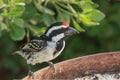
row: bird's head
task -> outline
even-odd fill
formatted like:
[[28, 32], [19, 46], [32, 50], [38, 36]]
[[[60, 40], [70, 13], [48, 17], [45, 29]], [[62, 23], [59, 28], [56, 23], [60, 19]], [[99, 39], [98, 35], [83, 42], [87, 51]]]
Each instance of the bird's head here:
[[71, 27], [70, 27], [69, 23], [65, 22], [57, 22], [51, 25], [50, 26], [46, 31], [45, 34], [46, 36], [51, 38], [52, 41], [58, 41], [62, 39], [67, 36], [72, 35], [79, 33], [78, 31]]

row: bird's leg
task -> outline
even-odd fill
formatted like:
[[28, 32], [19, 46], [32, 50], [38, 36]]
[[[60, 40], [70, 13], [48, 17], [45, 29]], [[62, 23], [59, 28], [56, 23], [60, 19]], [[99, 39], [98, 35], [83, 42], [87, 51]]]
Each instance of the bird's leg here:
[[55, 72], [55, 67], [53, 63], [51, 62], [47, 62], [49, 65], [51, 69], [52, 67], [53, 72]]
[[28, 75], [30, 78], [31, 76], [33, 80], [34, 78], [34, 76], [32, 70], [31, 72], [31, 68], [29, 64], [28, 63], [28, 68], [29, 72], [28, 70]]
[[[33, 80], [34, 78], [34, 76], [32, 70], [31, 72], [31, 68], [28, 62], [27, 61], [28, 69], [28, 75], [30, 78], [31, 76]], [[31, 58], [31, 57], [33, 53], [34, 52], [29, 52], [29, 57], [28, 55], [27, 59]]]

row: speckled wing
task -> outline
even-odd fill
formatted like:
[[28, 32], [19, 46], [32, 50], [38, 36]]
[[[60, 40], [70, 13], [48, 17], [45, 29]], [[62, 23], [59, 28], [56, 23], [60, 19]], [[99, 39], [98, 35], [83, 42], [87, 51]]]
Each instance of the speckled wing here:
[[22, 50], [24, 52], [37, 52], [43, 49], [46, 45], [46, 41], [42, 40], [41, 40], [36, 39], [32, 40], [23, 47]]

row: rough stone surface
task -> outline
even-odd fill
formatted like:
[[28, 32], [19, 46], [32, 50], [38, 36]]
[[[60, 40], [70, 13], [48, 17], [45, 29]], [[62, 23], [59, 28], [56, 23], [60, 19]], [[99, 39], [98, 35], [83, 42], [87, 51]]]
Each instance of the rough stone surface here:
[[73, 79], [74, 80], [120, 80], [120, 73], [112, 73], [110, 74], [106, 73], [104, 74], [94, 74], [82, 77]]

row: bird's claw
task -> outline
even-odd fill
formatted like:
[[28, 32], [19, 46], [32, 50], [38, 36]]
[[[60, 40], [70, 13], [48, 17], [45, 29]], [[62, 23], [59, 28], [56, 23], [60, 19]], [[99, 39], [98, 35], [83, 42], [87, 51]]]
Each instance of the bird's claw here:
[[33, 77], [31, 78], [34, 79], [34, 75], [32, 71], [29, 71], [28, 74], [29, 77]]
[[55, 67], [53, 63], [51, 62], [47, 62], [52, 70], [53, 70], [54, 73], [55, 71]]

